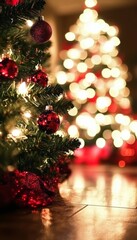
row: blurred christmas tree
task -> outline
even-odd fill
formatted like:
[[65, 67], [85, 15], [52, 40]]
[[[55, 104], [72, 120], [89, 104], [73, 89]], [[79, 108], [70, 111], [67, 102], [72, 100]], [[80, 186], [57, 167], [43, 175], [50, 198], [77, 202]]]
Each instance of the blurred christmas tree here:
[[0, 208], [4, 206], [13, 205], [17, 207], [42, 207], [53, 201], [53, 198], [58, 189], [58, 183], [67, 178], [70, 172], [69, 167], [69, 163], [74, 150], [79, 146], [79, 141], [73, 137], [73, 139], [67, 136], [63, 136], [59, 134], [59, 129], [62, 122], [62, 115], [67, 113], [67, 111], [73, 107], [72, 103], [65, 98], [62, 89], [59, 85], [51, 85], [48, 73], [49, 65], [49, 60], [50, 55], [48, 50], [51, 44], [49, 40], [52, 34], [52, 27], [41, 17], [41, 12], [45, 6], [45, 0], [2, 0], [0, 3], [0, 53], [1, 57], [0, 66], [0, 155]]
[[[65, 48], [60, 53], [61, 64], [57, 68], [56, 78], [58, 83], [63, 84], [67, 92], [68, 98], [72, 100], [74, 104], [74, 108], [69, 111], [68, 132], [72, 137], [79, 137], [81, 140], [81, 146], [94, 146], [89, 148], [85, 147], [81, 150], [76, 151], [76, 156], [79, 162], [97, 161], [101, 159], [109, 159], [112, 153], [117, 152], [119, 155], [119, 165], [124, 166], [126, 161], [136, 161], [135, 147], [137, 131], [137, 121], [131, 116], [132, 112], [130, 98], [130, 91], [126, 85], [129, 76], [127, 66], [122, 61], [117, 48], [120, 43], [118, 36], [118, 28], [114, 26], [111, 26], [102, 19], [98, 18], [98, 13], [96, 10], [97, 0], [85, 0], [85, 6], [84, 10], [74, 25], [70, 27], [70, 31], [65, 35], [66, 39]], [[84, 157], [89, 155], [89, 160]], [[80, 155], [83, 158], [80, 160]]]

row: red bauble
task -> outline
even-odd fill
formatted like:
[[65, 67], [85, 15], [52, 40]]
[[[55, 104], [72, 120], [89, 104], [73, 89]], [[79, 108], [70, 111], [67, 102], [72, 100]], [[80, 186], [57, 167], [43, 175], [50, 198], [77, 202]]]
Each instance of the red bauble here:
[[52, 34], [52, 29], [50, 25], [45, 21], [41, 19], [39, 20], [35, 23], [34, 24], [31, 28], [30, 31], [30, 33], [33, 39], [38, 43], [43, 43], [49, 40]]
[[32, 75], [30, 79], [31, 81], [39, 84], [44, 87], [46, 87], [48, 82], [48, 77], [46, 73], [40, 70], [37, 70], [34, 75]]
[[46, 110], [41, 114], [40, 115], [37, 122], [39, 126], [39, 129], [42, 131], [46, 132], [47, 134], [51, 134], [55, 133], [58, 129], [60, 124], [60, 120], [59, 117], [54, 111], [50, 110]]
[[11, 6], [15, 6], [22, 2], [22, 0], [5, 0], [6, 4]]
[[16, 77], [18, 73], [18, 67], [16, 63], [12, 60], [8, 58], [4, 58], [0, 63], [0, 76], [3, 76], [4, 78], [8, 78], [12, 79]]

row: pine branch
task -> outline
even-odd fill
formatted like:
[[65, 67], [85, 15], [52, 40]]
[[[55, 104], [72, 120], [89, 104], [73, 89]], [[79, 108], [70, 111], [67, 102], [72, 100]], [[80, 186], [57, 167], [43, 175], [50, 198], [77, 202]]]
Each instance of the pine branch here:
[[75, 149], [79, 147], [80, 144], [78, 139], [72, 139], [68, 138], [68, 137], [64, 138], [58, 135], [46, 135], [45, 133], [37, 132], [37, 135], [32, 136], [28, 136], [27, 140], [25, 140], [21, 143], [18, 143], [18, 149], [20, 149], [20, 152], [18, 161], [17, 166], [18, 164], [18, 169], [22, 170], [27, 169], [29, 172], [30, 168], [32, 172], [36, 172], [38, 173], [39, 166], [41, 166], [41, 170], [47, 167], [52, 164], [56, 163], [58, 160], [59, 156], [70, 154], [70, 151], [74, 151]]
[[45, 88], [44, 88], [37, 84], [35, 84], [31, 89], [28, 96], [26, 96], [26, 100], [31, 104], [32, 104], [38, 108], [39, 108], [39, 112], [43, 111], [47, 105], [51, 105], [55, 102], [57, 102], [58, 98], [63, 92], [62, 87], [61, 89], [60, 85], [56, 85], [54, 86], [50, 85]]
[[14, 25], [19, 26], [20, 26], [25, 23], [23, 22], [27, 19], [34, 19], [34, 18], [39, 16], [40, 12], [41, 11], [42, 11], [45, 5], [45, 1], [43, 0], [24, 0], [23, 2], [13, 7], [14, 6], [5, 5], [5, 4], [2, 0], [0, 4], [0, 5], [2, 8], [2, 10], [0, 14], [0, 31], [5, 28], [8, 28]]
[[53, 108], [56, 112], [57, 113], [61, 115], [67, 114], [69, 112], [67, 111], [74, 107], [71, 101], [68, 100], [64, 98], [61, 98], [60, 100], [55, 103], [52, 104]]

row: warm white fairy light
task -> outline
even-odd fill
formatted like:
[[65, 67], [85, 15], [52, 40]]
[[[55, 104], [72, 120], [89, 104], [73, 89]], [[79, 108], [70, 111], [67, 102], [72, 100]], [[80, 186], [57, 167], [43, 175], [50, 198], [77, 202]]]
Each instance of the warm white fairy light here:
[[85, 23], [87, 23], [93, 21], [97, 18], [98, 15], [96, 11], [94, 10], [89, 9], [85, 9], [82, 14], [81, 14], [79, 18], [80, 22]]
[[80, 115], [76, 117], [76, 122], [79, 127], [83, 129], [87, 129], [89, 126], [93, 126], [93, 123], [95, 126], [95, 120], [91, 117], [89, 113], [81, 113]]
[[28, 90], [26, 82], [24, 82], [20, 83], [17, 87], [17, 93], [23, 95], [27, 95], [28, 94]]
[[21, 139], [24, 139], [28, 138], [25, 136], [20, 128], [15, 127], [15, 128], [11, 130], [9, 134], [8, 133], [7, 137], [13, 139], [15, 142]]
[[105, 78], [110, 78], [111, 74], [111, 70], [108, 68], [104, 68], [101, 73], [103, 74], [101, 75]]
[[109, 92], [110, 96], [116, 98], [119, 94], [119, 89], [117, 89], [113, 87], [112, 86], [109, 90]]
[[91, 59], [91, 60], [94, 65], [98, 65], [101, 64], [101, 56], [97, 55], [93, 55]]
[[26, 24], [30, 27], [33, 25], [33, 21], [31, 20], [26, 20]]
[[104, 138], [98, 138], [96, 142], [96, 145], [100, 148], [104, 148], [106, 144], [106, 142]]
[[118, 124], [122, 124], [124, 122], [125, 118], [126, 117], [122, 114], [117, 114], [116, 113], [115, 120]]
[[63, 71], [58, 71], [56, 74], [57, 82], [62, 85], [66, 83], [67, 81], [67, 74]]
[[81, 79], [80, 83], [79, 81], [80, 88], [86, 90], [88, 86], [87, 83], [87, 81], [86, 83], [84, 79], [85, 78]]
[[102, 43], [101, 49], [102, 53], [108, 53], [113, 52], [114, 48], [114, 46], [110, 40], [106, 41], [103, 45]]
[[75, 73], [67, 73], [67, 82], [73, 82], [75, 78]]
[[137, 120], [133, 120], [130, 124], [129, 126], [130, 130], [136, 134], [137, 137]]
[[124, 109], [126, 109], [130, 107], [130, 100], [127, 98], [123, 97], [119, 103], [120, 106]]
[[87, 73], [85, 77], [86, 78], [86, 82], [87, 81], [91, 84], [96, 81], [97, 78], [96, 78], [95, 74], [91, 72], [92, 73]]
[[76, 93], [80, 90], [79, 85], [80, 84], [74, 82], [70, 84], [69, 88], [72, 93]]
[[78, 129], [76, 125], [71, 125], [68, 129], [68, 133], [70, 136], [71, 137], [79, 137], [79, 133]]
[[96, 102], [97, 109], [101, 109], [100, 110], [110, 106], [111, 102], [111, 99], [109, 97], [105, 96], [103, 97], [98, 97], [97, 101]]
[[63, 63], [63, 64], [66, 69], [70, 69], [73, 68], [74, 64], [73, 60], [71, 59], [65, 59]]
[[89, 126], [88, 125], [87, 132], [88, 136], [90, 136], [92, 138], [96, 136], [100, 131], [100, 129], [101, 129], [99, 124], [98, 124], [94, 121], [93, 120], [93, 124]]
[[130, 139], [130, 131], [127, 129], [125, 129], [121, 131], [121, 135], [122, 139], [126, 141]]
[[92, 34], [94, 37], [99, 35], [101, 31], [99, 23], [96, 22], [92, 23], [88, 22], [90, 23], [88, 23], [85, 25], [83, 30], [85, 35], [88, 36], [90, 34]]
[[96, 120], [99, 124], [103, 124], [105, 121], [105, 115], [104, 115], [100, 113], [96, 114], [95, 118]]
[[73, 32], [69, 32], [65, 34], [65, 36], [66, 40], [70, 41], [74, 41], [75, 39], [75, 34]]
[[87, 49], [92, 48], [92, 47], [94, 44], [94, 40], [91, 38], [85, 38], [87, 39], [83, 39], [80, 41], [80, 45], [82, 49]]
[[123, 143], [124, 143], [122, 139], [120, 138], [115, 138], [113, 142], [114, 146], [117, 148], [118, 148], [122, 147]]
[[80, 57], [80, 51], [77, 49], [73, 49], [73, 48], [69, 50], [68, 49], [67, 55], [69, 58], [74, 59], [79, 59]]
[[32, 116], [30, 111], [25, 111], [23, 114], [24, 117], [28, 119], [32, 118], [30, 117]]
[[118, 130], [114, 130], [112, 133], [112, 138], [114, 139], [121, 138], [121, 132]]
[[120, 76], [120, 69], [115, 67], [116, 68], [112, 68], [111, 70], [111, 73], [112, 77], [117, 78]]
[[85, 5], [90, 8], [94, 7], [95, 5], [96, 7], [97, 1], [98, 0], [85, 0]]
[[87, 100], [87, 92], [85, 90], [81, 90], [77, 92], [77, 98], [81, 100]]
[[75, 107], [74, 107], [68, 111], [68, 114], [71, 116], [76, 116], [78, 112], [78, 109]]
[[108, 65], [112, 62], [112, 57], [108, 54], [104, 54], [100, 57], [102, 57], [102, 63]]
[[13, 137], [17, 137], [21, 136], [22, 133], [21, 130], [16, 128], [17, 129], [13, 129], [11, 132], [11, 133]]
[[95, 97], [95, 93], [96, 94], [94, 89], [90, 88], [89, 87], [86, 91], [87, 95], [87, 98], [91, 98]]
[[115, 36], [111, 38], [111, 41], [113, 45], [117, 47], [119, 44], [120, 46], [120, 39], [116, 36]]
[[108, 34], [111, 38], [112, 37], [117, 35], [119, 31], [117, 27], [115, 26], [109, 26]]
[[87, 65], [83, 62], [81, 62], [77, 64], [77, 68], [78, 72], [83, 73], [87, 71]]

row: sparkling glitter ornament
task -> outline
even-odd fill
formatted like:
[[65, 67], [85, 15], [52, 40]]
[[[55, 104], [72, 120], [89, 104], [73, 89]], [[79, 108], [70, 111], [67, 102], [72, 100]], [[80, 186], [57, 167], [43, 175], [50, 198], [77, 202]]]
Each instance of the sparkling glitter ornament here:
[[46, 87], [48, 82], [48, 77], [46, 73], [41, 70], [37, 70], [34, 75], [32, 75], [30, 79], [31, 81], [39, 84], [44, 87]]
[[17, 170], [16, 170], [12, 172], [6, 172], [3, 177], [2, 179], [2, 183], [0, 183], [0, 210], [7, 207], [26, 208], [31, 208], [44, 207], [53, 202], [55, 195], [57, 191], [57, 187], [53, 189], [52, 186], [54, 183], [54, 177], [51, 182], [51, 186], [52, 190], [46, 181], [46, 179], [42, 178], [34, 173], [25, 171], [21, 172]]
[[8, 58], [4, 58], [0, 63], [0, 76], [7, 78], [13, 79], [14, 78], [18, 75], [18, 67], [16, 63], [12, 60]]
[[15, 6], [22, 2], [22, 0], [5, 0], [5, 2], [6, 4], [11, 6]]
[[15, 191], [14, 201], [17, 206], [22, 207], [30, 207], [32, 208], [43, 207], [52, 202], [54, 197], [55, 193], [47, 189], [47, 185], [45, 181], [39, 176], [36, 175], [36, 174], [29, 172], [22, 172], [16, 171], [16, 175], [15, 175], [17, 186], [17, 191]]
[[46, 110], [42, 113], [40, 115], [37, 121], [38, 125], [40, 130], [46, 132], [47, 134], [51, 134], [55, 133], [58, 129], [60, 124], [60, 120], [58, 115], [51, 109], [47, 110]]
[[50, 25], [45, 21], [41, 19], [40, 19], [35, 23], [34, 23], [30, 30], [30, 33], [32, 37], [34, 40], [35, 41], [38, 43], [43, 43], [49, 40], [52, 34], [52, 29]]

